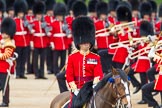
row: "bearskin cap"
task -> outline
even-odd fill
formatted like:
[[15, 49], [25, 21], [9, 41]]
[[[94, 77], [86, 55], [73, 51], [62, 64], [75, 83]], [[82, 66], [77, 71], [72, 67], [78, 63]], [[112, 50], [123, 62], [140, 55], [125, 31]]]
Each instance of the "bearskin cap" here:
[[139, 4], [140, 4], [139, 0], [129, 0], [130, 3], [132, 7], [132, 10], [139, 10]]
[[91, 48], [94, 46], [95, 42], [95, 28], [94, 23], [89, 17], [85, 16], [82, 16], [77, 18], [73, 21], [72, 26], [72, 32], [74, 40], [75, 45], [78, 50], [79, 48], [79, 44], [84, 43], [89, 43], [91, 44]]
[[15, 0], [5, 0], [6, 2], [6, 8], [7, 12], [11, 10], [14, 10], [14, 7], [13, 7]]
[[118, 7], [119, 1], [117, 0], [110, 0], [108, 4], [108, 8], [109, 12], [114, 11], [116, 11], [117, 5]]
[[77, 17], [81, 15], [87, 15], [88, 11], [86, 4], [82, 1], [77, 0], [77, 1], [73, 3], [72, 8], [72, 12], [73, 10], [74, 17]]
[[104, 2], [98, 2], [96, 6], [96, 10], [98, 18], [101, 14], [109, 15], [108, 14], [108, 4]]
[[143, 36], [154, 35], [153, 28], [152, 24], [150, 22], [146, 21], [142, 21], [140, 25], [140, 36]]
[[28, 10], [32, 10], [33, 8], [33, 6], [35, 2], [35, 0], [26, 0], [26, 1], [28, 5]]
[[26, 13], [28, 9], [28, 5], [26, 1], [24, 0], [16, 0], [14, 3], [14, 7], [15, 15], [16, 15], [20, 12]]
[[6, 2], [4, 0], [0, 0], [0, 10], [2, 13], [6, 11]]
[[13, 38], [13, 37], [16, 31], [16, 25], [15, 21], [11, 18], [7, 17], [8, 18], [4, 18], [1, 25], [1, 33], [5, 33], [11, 37], [12, 40]]
[[117, 8], [116, 10], [117, 14], [117, 20], [120, 21], [128, 21], [128, 22], [132, 21], [132, 15], [130, 7], [124, 3], [122, 4], [120, 4]]
[[158, 13], [159, 17], [162, 17], [162, 3], [159, 7], [159, 12]]
[[151, 4], [152, 10], [152, 12], [155, 12], [156, 14], [157, 10], [157, 3], [153, 0], [149, 0], [147, 1]]
[[55, 3], [55, 0], [46, 0], [45, 4], [46, 2], [46, 11], [50, 10], [54, 10], [53, 9]]
[[88, 11], [91, 12], [96, 12], [96, 5], [98, 2], [98, 0], [90, 0], [88, 6]]
[[56, 3], [54, 6], [54, 14], [55, 16], [60, 15], [65, 16], [66, 14], [66, 5], [62, 3]]
[[151, 15], [152, 11], [152, 7], [150, 3], [148, 2], [143, 2], [142, 4], [141, 2], [140, 9], [141, 18], [143, 18], [145, 14], [146, 15], [152, 16]]
[[33, 13], [36, 14], [44, 14], [46, 8], [45, 3], [44, 1], [36, 1], [33, 7]]

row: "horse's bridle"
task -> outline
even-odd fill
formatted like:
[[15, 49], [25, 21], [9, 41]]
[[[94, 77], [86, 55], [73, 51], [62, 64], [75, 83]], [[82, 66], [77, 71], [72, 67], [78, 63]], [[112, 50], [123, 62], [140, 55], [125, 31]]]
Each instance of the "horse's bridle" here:
[[[117, 89], [117, 85], [118, 84], [112, 83], [112, 87], [113, 85], [114, 84], [115, 85], [115, 89], [117, 97], [117, 102], [119, 102], [119, 105], [123, 105], [122, 104], [121, 100], [127, 96], [130, 96], [130, 92], [129, 94], [126, 94], [122, 96], [120, 96], [120, 94]], [[104, 102], [110, 105], [115, 108], [116, 108], [117, 104], [117, 103], [114, 104], [105, 99], [102, 95], [100, 95], [97, 93], [96, 95], [100, 97]], [[112, 78], [114, 79], [121, 77], [119, 76], [121, 75], [117, 75]], [[118, 96], [119, 96], [119, 97], [118, 98]], [[118, 107], [117, 106], [117, 108], [118, 108]]]
[[[126, 97], [131, 95], [129, 94], [131, 93], [127, 94], [126, 94], [122, 96], [120, 96], [120, 94], [117, 88], [117, 85], [119, 84], [114, 83], [115, 87], [115, 89], [117, 97], [117, 102], [119, 102], [115, 104], [118, 105], [122, 105], [122, 104], [121, 100]], [[120, 77], [120, 75], [118, 75], [116, 76], [112, 77], [115, 79]], [[118, 107], [117, 106], [117, 108], [118, 108]]]

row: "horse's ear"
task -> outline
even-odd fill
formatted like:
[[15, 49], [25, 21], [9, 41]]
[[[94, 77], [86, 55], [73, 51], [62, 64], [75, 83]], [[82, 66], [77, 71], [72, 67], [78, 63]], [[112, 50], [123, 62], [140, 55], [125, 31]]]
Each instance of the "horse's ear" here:
[[116, 69], [112, 66], [111, 65], [112, 75], [117, 75], [118, 74]]
[[127, 75], [128, 75], [129, 71], [130, 71], [130, 67], [128, 67], [124, 70]]

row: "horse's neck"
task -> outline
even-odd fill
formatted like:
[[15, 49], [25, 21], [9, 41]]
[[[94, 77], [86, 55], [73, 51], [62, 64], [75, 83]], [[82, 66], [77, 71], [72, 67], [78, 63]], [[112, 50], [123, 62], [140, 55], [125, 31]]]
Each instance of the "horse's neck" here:
[[109, 83], [107, 83], [102, 89], [98, 91], [96, 95], [98, 95], [95, 99], [95, 100], [97, 103], [95, 104], [98, 104], [98, 99], [101, 101], [101, 100], [105, 102], [101, 102], [102, 103], [98, 106], [102, 106], [102, 108], [108, 108], [108, 106], [110, 106], [109, 108], [111, 108], [112, 105], [110, 104], [113, 104], [113, 106], [116, 102], [116, 97], [112, 94], [114, 94], [114, 91], [112, 85]]

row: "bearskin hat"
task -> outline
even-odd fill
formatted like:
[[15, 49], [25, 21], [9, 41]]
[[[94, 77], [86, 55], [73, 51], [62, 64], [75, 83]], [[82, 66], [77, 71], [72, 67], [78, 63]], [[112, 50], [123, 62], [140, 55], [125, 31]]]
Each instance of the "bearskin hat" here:
[[116, 10], [117, 14], [117, 20], [120, 21], [128, 21], [128, 22], [132, 21], [132, 15], [131, 10], [129, 6], [124, 4], [120, 4], [117, 8]]
[[75, 0], [68, 0], [67, 7], [68, 12], [72, 10], [72, 6], [74, 2], [75, 4]]
[[32, 10], [33, 8], [33, 6], [35, 2], [35, 0], [26, 0], [26, 1], [28, 5], [28, 10]]
[[140, 36], [143, 36], [154, 35], [153, 28], [152, 24], [150, 22], [146, 21], [142, 21], [140, 25]]
[[74, 17], [77, 17], [81, 15], [87, 15], [88, 11], [86, 4], [82, 1], [77, 0], [77, 1], [73, 3], [72, 8], [72, 12], [73, 10]]
[[13, 7], [15, 0], [5, 0], [6, 2], [6, 8], [7, 12], [11, 10], [14, 10], [14, 7]]
[[55, 16], [60, 15], [65, 16], [66, 14], [66, 5], [62, 3], [56, 3], [54, 6], [54, 14]]
[[2, 13], [5, 12], [6, 8], [6, 4], [4, 0], [0, 0], [0, 10]]
[[108, 8], [109, 12], [114, 11], [116, 11], [117, 5], [118, 7], [119, 1], [117, 0], [110, 0], [108, 4]]
[[95, 29], [94, 22], [88, 17], [86, 16], [82, 16], [77, 18], [73, 21], [72, 26], [72, 32], [74, 40], [75, 45], [78, 50], [79, 48], [79, 46], [78, 45], [82, 43], [90, 43], [91, 45], [91, 49], [95, 43]]
[[88, 6], [88, 11], [91, 12], [96, 12], [96, 5], [98, 2], [98, 0], [90, 0]]
[[108, 4], [104, 2], [98, 2], [96, 6], [96, 10], [98, 18], [101, 14], [103, 14], [107, 15], [108, 13]]
[[157, 3], [153, 0], [149, 0], [147, 1], [151, 4], [152, 10], [152, 12], [155, 12], [156, 14], [157, 10]]
[[4, 18], [1, 25], [1, 33], [5, 33], [9, 35], [11, 38], [12, 39], [16, 31], [16, 25], [15, 21], [11, 18], [7, 17], [9, 18]]
[[14, 6], [15, 14], [16, 15], [20, 12], [26, 13], [28, 8], [27, 2], [24, 0], [17, 0], [14, 2]]
[[139, 0], [129, 0], [130, 3], [132, 7], [132, 10], [139, 10], [139, 4], [140, 4]]
[[162, 17], [162, 3], [159, 7], [159, 14], [158, 12], [159, 17]]
[[46, 2], [46, 11], [50, 10], [54, 10], [53, 9], [55, 3], [55, 0], [46, 0], [45, 4]]
[[36, 14], [44, 14], [46, 6], [45, 7], [45, 2], [43, 1], [36, 1], [33, 7], [33, 13]]
[[148, 2], [143, 2], [142, 4], [141, 2], [140, 9], [141, 18], [143, 18], [145, 14], [146, 15], [152, 16], [151, 15], [152, 11], [152, 7], [150, 3]]

